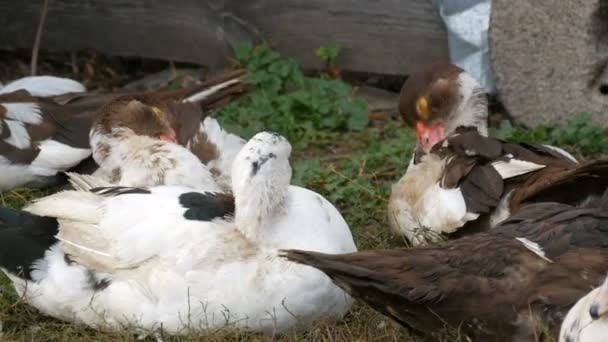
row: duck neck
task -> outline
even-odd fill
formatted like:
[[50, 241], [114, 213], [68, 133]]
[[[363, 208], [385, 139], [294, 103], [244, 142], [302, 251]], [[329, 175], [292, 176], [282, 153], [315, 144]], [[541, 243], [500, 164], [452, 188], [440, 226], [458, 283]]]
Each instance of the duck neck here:
[[[270, 220], [284, 210], [289, 185], [279, 179], [271, 177], [257, 178], [259, 179], [247, 177], [240, 182], [233, 182], [233, 188], [235, 199], [235, 223], [240, 231], [251, 240], [257, 240], [264, 226], [268, 225]], [[289, 170], [289, 179], [291, 175], [291, 170]]]
[[446, 130], [446, 136], [453, 134], [458, 127], [475, 127], [480, 135], [484, 136], [488, 136], [488, 104], [487, 97], [474, 79], [463, 73], [460, 77], [460, 95], [462, 100], [454, 109], [450, 116]]

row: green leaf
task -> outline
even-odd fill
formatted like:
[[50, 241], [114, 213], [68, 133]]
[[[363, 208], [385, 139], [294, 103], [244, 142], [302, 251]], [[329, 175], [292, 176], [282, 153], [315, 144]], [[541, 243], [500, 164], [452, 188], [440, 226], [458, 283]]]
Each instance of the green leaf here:
[[352, 130], [356, 130], [355, 131], [364, 129], [368, 124], [369, 119], [366, 111], [364, 112], [360, 112], [352, 114], [349, 118], [347, 122], [347, 127]]
[[325, 62], [330, 64], [330, 66], [335, 67], [337, 59], [339, 55], [340, 51], [340, 45], [334, 42], [332, 42], [327, 45], [319, 47], [320, 48], [315, 49], [315, 55], [325, 61]]
[[[332, 133], [346, 129], [361, 130], [368, 124], [367, 105], [364, 99], [352, 96], [352, 87], [344, 81], [305, 76], [293, 59], [285, 58], [265, 45], [253, 46], [249, 43], [235, 45], [235, 54], [247, 71], [247, 78], [250, 84], [249, 92], [236, 103], [225, 107], [219, 113], [220, 121], [229, 127], [237, 127], [236, 133], [248, 137], [260, 129], [272, 129], [284, 135], [296, 146], [304, 146], [312, 142], [316, 142]], [[318, 53], [330, 59], [337, 58], [340, 48], [338, 44], [332, 43], [318, 49]]]

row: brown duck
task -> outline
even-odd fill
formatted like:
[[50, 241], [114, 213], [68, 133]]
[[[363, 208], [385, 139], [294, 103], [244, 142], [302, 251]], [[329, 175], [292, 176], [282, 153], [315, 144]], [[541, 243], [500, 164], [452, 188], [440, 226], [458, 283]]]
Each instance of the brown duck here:
[[608, 183], [608, 161], [593, 161], [580, 164], [570, 154], [559, 148], [543, 145], [507, 143], [487, 136], [487, 103], [484, 95], [475, 80], [455, 65], [434, 64], [411, 76], [404, 85], [401, 94], [400, 110], [405, 122], [416, 129], [418, 142], [415, 154], [405, 175], [393, 187], [387, 210], [391, 229], [406, 236], [413, 245], [420, 245], [441, 240], [447, 233], [456, 236], [493, 227], [527, 203], [542, 201], [554, 201], [576, 205], [599, 196]]
[[436, 246], [402, 250], [381, 250], [335, 255], [295, 250], [284, 251], [284, 256], [292, 261], [314, 267], [324, 272], [342, 289], [405, 326], [431, 336], [447, 328], [456, 329], [477, 341], [532, 341], [550, 337], [557, 340], [560, 325], [569, 309], [592, 288], [601, 284], [608, 269], [608, 215], [605, 198], [591, 205], [580, 208], [558, 203], [540, 203], [527, 206], [490, 232], [471, 235]]

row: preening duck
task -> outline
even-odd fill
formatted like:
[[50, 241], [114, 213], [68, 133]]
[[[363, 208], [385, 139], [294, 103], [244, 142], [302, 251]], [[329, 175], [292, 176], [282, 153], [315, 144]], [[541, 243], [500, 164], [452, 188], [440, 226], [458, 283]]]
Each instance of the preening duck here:
[[231, 185], [231, 169], [234, 158], [246, 141], [240, 137], [224, 130], [216, 119], [210, 116], [213, 111], [222, 107], [245, 93], [247, 89], [244, 70], [237, 70], [210, 79], [195, 87], [166, 92], [159, 96], [146, 94], [138, 99], [146, 104], [159, 108], [167, 114], [176, 134], [177, 142], [188, 149], [203, 162], [212, 173], [216, 182], [225, 190], [230, 189]]
[[577, 302], [575, 306], [569, 311], [562, 325], [560, 333], [560, 342], [601, 342], [605, 341], [608, 335], [608, 317], [606, 317], [608, 313], [608, 277], [603, 284], [591, 291]]
[[[577, 204], [589, 199], [588, 196], [600, 195], [608, 181], [605, 161], [580, 164], [567, 152], [553, 146], [526, 144], [510, 144], [487, 136], [487, 105], [485, 97], [476, 81], [463, 71], [452, 65], [432, 65], [407, 79], [401, 93], [400, 111], [405, 121], [416, 128], [418, 142], [415, 154], [405, 175], [393, 186], [388, 208], [389, 223], [393, 230], [406, 236], [412, 244], [419, 245], [440, 240], [442, 234], [451, 234], [464, 227], [458, 234], [491, 228], [519, 209], [524, 203], [543, 201], [557, 201], [569, 204]], [[581, 191], [571, 192], [574, 183]]]
[[[99, 110], [91, 131], [91, 142], [93, 157], [99, 168], [92, 175], [116, 185], [139, 187], [163, 185], [182, 185], [201, 190], [212, 191], [221, 191], [216, 183], [206, 165], [186, 147], [177, 144], [177, 134], [170, 121], [172, 117], [185, 113], [189, 109], [194, 112], [198, 112], [199, 105], [190, 103], [159, 101], [143, 96], [125, 96], [113, 100]], [[208, 149], [215, 148], [210, 143]], [[215, 154], [209, 158], [216, 158]], [[194, 133], [198, 136], [200, 131]]]
[[[0, 91], [0, 174], [0, 192], [19, 186], [43, 187], [55, 184], [61, 179], [61, 172], [72, 168], [91, 155], [89, 135], [96, 112], [104, 105], [118, 97], [128, 95], [145, 97], [162, 101], [186, 102], [192, 105], [190, 110], [170, 118], [171, 124], [175, 126], [178, 141], [185, 145], [204, 162], [221, 164], [215, 171], [218, 175], [230, 174], [225, 159], [232, 158], [244, 143], [242, 139], [221, 130], [213, 118], [203, 121], [210, 111], [221, 106], [246, 90], [246, 85], [243, 79], [243, 71], [235, 71], [209, 80], [197, 85], [181, 89], [150, 92], [125, 92], [103, 93], [85, 92], [82, 85], [72, 80], [46, 76], [26, 77], [7, 84]], [[209, 154], [210, 148], [216, 154]], [[208, 134], [207, 129], [215, 134]]]
[[557, 203], [539, 203], [529, 205], [488, 233], [479, 233], [446, 242], [436, 247], [425, 247], [402, 250], [382, 250], [336, 255], [294, 250], [284, 251], [284, 256], [290, 260], [322, 270], [338, 285], [354, 297], [365, 302], [375, 309], [404, 325], [425, 334], [434, 335], [447, 327], [461, 331], [459, 335], [466, 334], [475, 341], [524, 341], [543, 340], [547, 333], [555, 341], [558, 337], [560, 324], [571, 307], [592, 288], [599, 285], [606, 275], [608, 255], [608, 217], [605, 198], [599, 207], [579, 208]]
[[232, 170], [233, 196], [229, 194], [197, 191], [182, 186], [165, 186], [149, 188], [113, 187], [99, 188], [89, 191], [65, 191], [40, 199], [19, 212], [8, 209], [0, 210], [0, 265], [12, 281], [19, 295], [28, 303], [47, 315], [101, 329], [120, 329], [128, 327], [147, 332], [162, 328], [165, 333], [180, 334], [193, 329], [211, 329], [226, 326], [269, 332], [281, 331], [316, 320], [341, 318], [350, 306], [353, 300], [320, 271], [292, 263], [278, 256], [278, 248], [308, 249], [328, 253], [348, 253], [356, 250], [348, 225], [333, 205], [321, 196], [309, 190], [289, 185], [292, 172], [288, 159], [292, 148], [285, 138], [271, 133], [258, 133], [237, 154]]

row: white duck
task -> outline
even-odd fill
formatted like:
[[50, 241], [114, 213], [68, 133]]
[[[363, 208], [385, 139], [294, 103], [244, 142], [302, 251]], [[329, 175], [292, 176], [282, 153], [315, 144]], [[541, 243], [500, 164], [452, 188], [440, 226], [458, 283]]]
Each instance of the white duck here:
[[608, 276], [601, 286], [594, 289], [581, 299], [571, 308], [563, 322], [561, 328], [559, 342], [605, 342], [608, 338], [608, 319], [606, 316], [608, 313]]
[[118, 187], [97, 189], [92, 192], [66, 191], [39, 200], [18, 213], [9, 209], [0, 209], [0, 263], [23, 299], [47, 315], [101, 329], [121, 329], [127, 326], [146, 333], [161, 328], [167, 333], [180, 334], [195, 329], [209, 329], [230, 325], [234, 327], [267, 332], [281, 331], [316, 320], [341, 318], [353, 301], [321, 272], [311, 267], [294, 264], [279, 257], [278, 249], [290, 248], [307, 249], [331, 254], [354, 252], [356, 248], [346, 222], [335, 208], [321, 196], [309, 190], [290, 185], [291, 169], [288, 159], [292, 147], [282, 136], [263, 132], [253, 137], [236, 156], [232, 172], [234, 197], [221, 193], [197, 192], [185, 187], [165, 186], [147, 189]]

